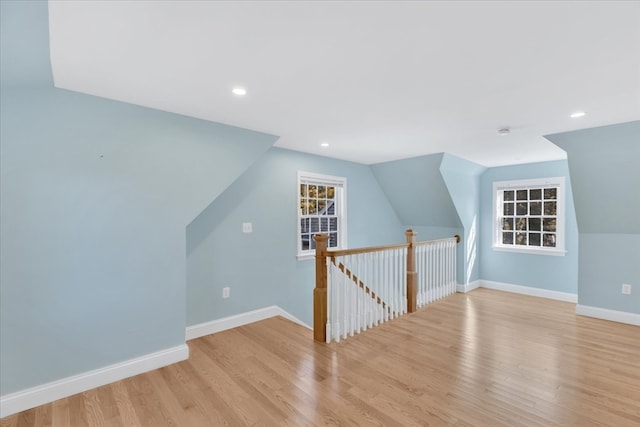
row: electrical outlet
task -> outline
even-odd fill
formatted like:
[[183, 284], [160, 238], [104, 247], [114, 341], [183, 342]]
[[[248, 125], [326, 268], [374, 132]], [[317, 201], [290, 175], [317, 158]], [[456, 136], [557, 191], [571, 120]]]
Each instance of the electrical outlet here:
[[222, 291], [222, 298], [230, 298], [230, 288], [228, 287], [224, 287]]
[[631, 294], [631, 290], [632, 286], [629, 284], [622, 284], [622, 294], [629, 295]]
[[247, 222], [242, 224], [242, 229], [243, 233], [252, 233], [252, 224], [251, 222]]

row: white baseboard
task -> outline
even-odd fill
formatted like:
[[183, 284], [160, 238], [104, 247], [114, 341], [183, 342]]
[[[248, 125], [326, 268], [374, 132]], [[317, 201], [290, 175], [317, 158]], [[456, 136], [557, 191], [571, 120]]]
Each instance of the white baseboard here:
[[4, 417], [60, 399], [133, 376], [169, 365], [187, 359], [189, 355], [189, 349], [186, 343], [178, 346], [136, 358], [102, 368], [69, 377], [0, 397], [0, 418]]
[[186, 327], [186, 339], [189, 340], [241, 326], [276, 316], [281, 316], [293, 322], [301, 325], [309, 329], [313, 329], [311, 327], [276, 305], [267, 307], [219, 319]]
[[590, 306], [587, 306], [578, 304], [576, 307], [576, 314], [590, 317], [634, 325], [640, 326], [640, 314], [613, 310]]
[[563, 292], [525, 286], [504, 283], [491, 281], [480, 280], [480, 287], [485, 288], [509, 292], [544, 298], [568, 302], [577, 303], [577, 294]]
[[457, 284], [456, 287], [456, 291], [460, 293], [466, 293], [471, 291], [480, 287], [481, 283], [479, 280], [478, 280], [465, 284]]

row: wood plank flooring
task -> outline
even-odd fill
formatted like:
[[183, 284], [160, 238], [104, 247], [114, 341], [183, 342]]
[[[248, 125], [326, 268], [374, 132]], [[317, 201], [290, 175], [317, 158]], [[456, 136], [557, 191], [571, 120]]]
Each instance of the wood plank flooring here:
[[418, 311], [335, 345], [314, 343], [311, 332], [282, 318], [273, 318], [188, 342], [191, 359], [2, 419], [1, 426], [295, 426], [328, 425], [361, 426], [411, 426], [434, 425], [484, 426], [640, 426], [640, 327], [576, 316], [574, 304], [480, 289], [467, 294], [456, 294]]

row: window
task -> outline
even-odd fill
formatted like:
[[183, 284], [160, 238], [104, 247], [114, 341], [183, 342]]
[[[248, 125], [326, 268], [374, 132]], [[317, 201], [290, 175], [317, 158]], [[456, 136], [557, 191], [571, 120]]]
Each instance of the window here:
[[324, 233], [329, 235], [328, 248], [341, 248], [346, 247], [346, 178], [314, 174], [305, 172], [298, 172], [298, 258], [312, 258], [315, 254], [315, 243], [312, 237], [318, 233]]
[[555, 255], [564, 255], [564, 190], [565, 180], [563, 176], [555, 178], [530, 180], [494, 182], [493, 186], [494, 200], [494, 228], [493, 249], [498, 250]]

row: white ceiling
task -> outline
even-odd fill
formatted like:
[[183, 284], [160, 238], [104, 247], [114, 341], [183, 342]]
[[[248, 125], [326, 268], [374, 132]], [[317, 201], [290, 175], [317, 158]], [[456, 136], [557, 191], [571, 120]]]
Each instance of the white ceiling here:
[[[548, 134], [640, 119], [640, 1], [401, 2], [329, 1], [307, 2], [105, 1], [49, 1], [51, 57], [56, 87], [67, 89], [278, 135], [276, 146], [369, 164], [444, 151], [489, 167], [565, 158], [565, 152], [541, 137]], [[242, 99], [230, 92], [235, 85], [244, 86], [248, 92]], [[496, 136], [498, 127], [512, 127], [510, 137]], [[587, 111], [585, 118], [573, 119], [568, 115], [577, 110]], [[326, 148], [319, 146], [323, 140], [331, 144]]]

